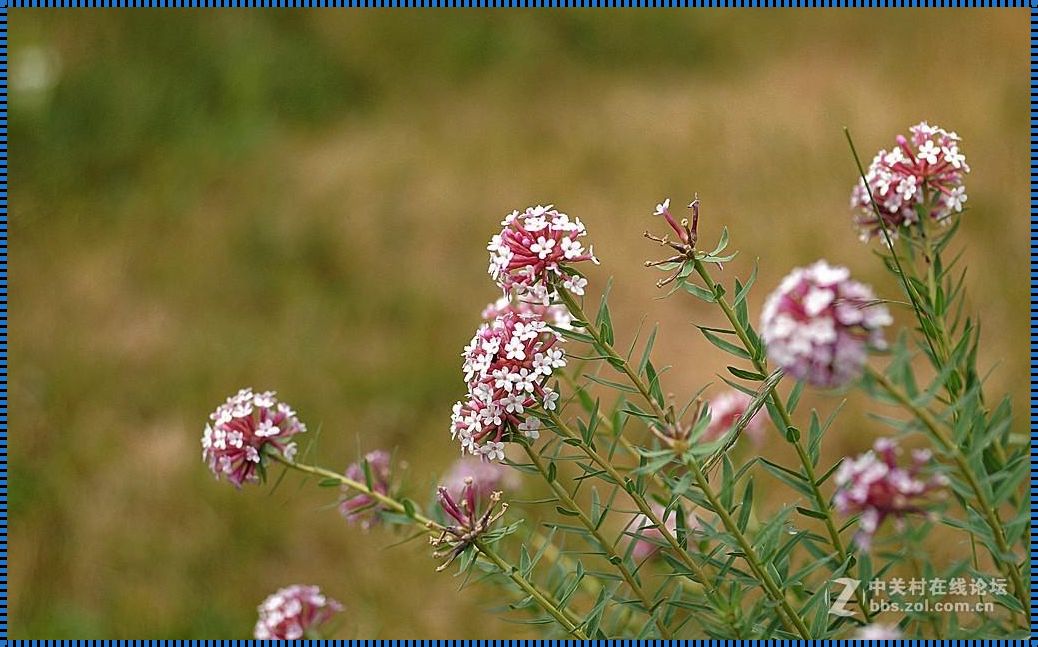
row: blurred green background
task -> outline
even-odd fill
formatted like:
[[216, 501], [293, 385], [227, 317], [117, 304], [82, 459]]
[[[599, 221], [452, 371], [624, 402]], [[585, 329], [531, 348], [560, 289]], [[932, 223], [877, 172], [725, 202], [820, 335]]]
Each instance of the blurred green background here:
[[[11, 247], [10, 631], [12, 637], [246, 637], [255, 621], [255, 604], [280, 585], [316, 583], [349, 607], [339, 637], [505, 637], [526, 631], [485, 611], [499, 601], [440, 573], [422, 545], [383, 550], [395, 538], [347, 526], [332, 507], [335, 493], [289, 479], [275, 491], [217, 484], [200, 461], [199, 435], [211, 409], [242, 385], [276, 389], [320, 435], [319, 461], [340, 470], [362, 450], [394, 448], [418, 500], [456, 455], [447, 433], [450, 406], [463, 390], [457, 356], [495, 290], [486, 275], [485, 243], [506, 211], [548, 201], [585, 221], [603, 265], [591, 274], [595, 288], [614, 276], [614, 317], [620, 339], [629, 341], [641, 317], [662, 323], [657, 364], [673, 364], [666, 389], [687, 395], [724, 368], [723, 357], [703, 342], [689, 322], [719, 323], [717, 314], [688, 297], [662, 301], [641, 261], [659, 252], [640, 238], [656, 202], [669, 195], [680, 205], [698, 190], [703, 201], [703, 236], [712, 242], [726, 223], [742, 256], [724, 270], [729, 281], [763, 259], [753, 308], [790, 267], [823, 257], [846, 265], [888, 297], [898, 290], [851, 228], [847, 201], [856, 173], [840, 128], [847, 124], [867, 157], [922, 118], [960, 132], [973, 170], [961, 239], [970, 267], [970, 309], [982, 314], [987, 334], [982, 366], [997, 367], [989, 388], [1013, 392], [1019, 421], [1026, 420], [1028, 28], [1024, 10], [359, 12], [10, 11]], [[864, 420], [864, 399], [854, 395], [827, 445], [834, 456], [863, 449], [880, 430]], [[832, 408], [837, 399], [816, 395], [814, 404]]]

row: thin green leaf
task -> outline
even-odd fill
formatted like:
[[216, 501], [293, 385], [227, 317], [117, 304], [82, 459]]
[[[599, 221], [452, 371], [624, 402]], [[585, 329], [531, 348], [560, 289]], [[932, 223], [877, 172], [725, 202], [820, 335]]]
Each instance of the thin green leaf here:
[[733, 305], [739, 305], [745, 300], [751, 288], [754, 284], [756, 280], [759, 266], [759, 259], [755, 260], [753, 269], [745, 284], [737, 287], [735, 296], [733, 300]]

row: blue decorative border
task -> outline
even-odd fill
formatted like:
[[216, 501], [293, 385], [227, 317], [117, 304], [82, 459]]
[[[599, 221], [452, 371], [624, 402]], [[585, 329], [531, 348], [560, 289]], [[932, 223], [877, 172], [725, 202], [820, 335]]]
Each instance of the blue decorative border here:
[[[1034, 391], [1038, 375], [1038, 269], [1038, 104], [1038, 0], [583, 0], [41, 0], [0, 0], [0, 646], [29, 644], [47, 647], [84, 647], [98, 643], [123, 647], [157, 647], [173, 644], [195, 647], [242, 647], [258, 643], [250, 640], [117, 640], [95, 641], [63, 640], [7, 640], [8, 632], [8, 495], [8, 349], [8, 71], [8, 8], [223, 8], [272, 7], [287, 8], [344, 7], [371, 8], [504, 8], [521, 7], [564, 8], [568, 7], [794, 8], [844, 7], [861, 8], [937, 8], [1030, 8], [1030, 163], [1031, 183], [1030, 206], [1030, 337], [1031, 473], [1031, 516], [1034, 521], [1038, 507], [1038, 488], [1034, 476], [1038, 471], [1038, 422], [1038, 392]], [[543, 640], [539, 641], [484, 640], [476, 641], [402, 640], [352, 641], [298, 641], [303, 644], [377, 645], [381, 647], [453, 647], [462, 644], [478, 647], [517, 647], [534, 644], [555, 647], [578, 641]], [[637, 644], [658, 647], [674, 645], [737, 645], [748, 641], [730, 640], [648, 641], [617, 640], [613, 641], [586, 641], [590, 644], [626, 647]], [[1031, 624], [1038, 622], [1036, 567], [1031, 561]], [[768, 641], [780, 645], [858, 645], [858, 641]], [[945, 644], [966, 645], [967, 641], [939, 640], [912, 640], [908, 641], [876, 641], [885, 644], [899, 642], [915, 645]], [[1023, 640], [969, 641], [974, 644], [1030, 644]], [[1032, 530], [1031, 545], [1032, 554], [1038, 543]]]

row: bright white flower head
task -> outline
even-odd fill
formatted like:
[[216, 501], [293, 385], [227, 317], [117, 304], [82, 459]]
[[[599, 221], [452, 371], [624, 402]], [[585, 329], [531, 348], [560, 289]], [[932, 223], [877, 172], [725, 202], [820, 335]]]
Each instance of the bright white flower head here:
[[320, 627], [344, 609], [340, 603], [323, 595], [317, 586], [293, 585], [281, 589], [267, 597], [258, 608], [259, 618], [254, 629], [254, 637], [259, 640], [292, 640], [321, 637], [315, 634]]
[[464, 361], [462, 367], [468, 389], [467, 399], [454, 404], [450, 429], [452, 437], [460, 441], [463, 451], [490, 460], [504, 459], [504, 444], [514, 432], [535, 440], [539, 435], [540, 421], [530, 414], [530, 409], [538, 407], [553, 411], [558, 395], [545, 385], [553, 371], [566, 365], [565, 354], [560, 347], [561, 337], [533, 312], [523, 313], [508, 311], [490, 323], [483, 324], [463, 353]]
[[553, 277], [567, 282], [566, 289], [574, 290], [569, 284], [575, 285], [582, 295], [585, 284], [571, 282], [579, 276], [567, 266], [584, 261], [598, 262], [591, 248], [585, 249], [579, 239], [586, 237], [586, 230], [580, 220], [555, 210], [550, 206], [529, 207], [524, 212], [514, 211], [502, 221], [503, 230], [492, 238], [487, 248], [490, 253], [489, 273], [507, 295], [513, 293], [525, 300], [537, 300], [547, 305], [553, 289]]
[[297, 419], [293, 410], [283, 403], [278, 402], [273, 391], [256, 393], [251, 389], [245, 388], [229, 398], [210, 415], [210, 423], [206, 425], [202, 435], [203, 459], [217, 478], [223, 476], [238, 488], [246, 482], [259, 480], [258, 471], [264, 456], [264, 451], [275, 450], [291, 460], [296, 450], [296, 444], [288, 441], [293, 435], [307, 431], [305, 425]]
[[859, 377], [866, 361], [869, 347], [881, 348], [885, 346], [882, 329], [893, 322], [888, 309], [877, 301], [870, 287], [852, 280], [848, 269], [819, 261], [807, 268], [795, 268], [765, 302], [761, 322], [761, 336], [766, 345], [769, 359], [794, 377], [819, 387], [828, 388], [845, 385]]
[[[890, 151], [880, 150], [866, 172], [864, 181], [860, 180], [852, 191], [851, 206], [856, 212], [855, 221], [861, 232], [861, 238], [866, 241], [874, 237], [881, 237], [884, 225], [892, 237], [896, 237], [902, 229], [918, 222], [919, 216], [918, 209], [922, 208], [931, 220], [946, 224], [951, 221], [949, 216], [962, 211], [967, 198], [963, 184], [964, 176], [971, 171], [959, 146], [960, 139], [957, 134], [923, 122], [910, 128], [910, 137], [897, 136], [897, 146]], [[882, 219], [877, 218], [870, 199], [870, 191]]]

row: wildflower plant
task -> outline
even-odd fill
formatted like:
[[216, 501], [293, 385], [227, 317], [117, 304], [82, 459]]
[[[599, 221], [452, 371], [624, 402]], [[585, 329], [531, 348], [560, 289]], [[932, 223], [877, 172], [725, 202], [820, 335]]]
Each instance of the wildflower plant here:
[[[413, 525], [433, 546], [431, 568], [456, 571], [466, 586], [490, 587], [511, 619], [529, 622], [551, 638], [957, 638], [1026, 636], [1029, 616], [1029, 512], [1023, 488], [1029, 469], [1027, 439], [1013, 427], [1010, 400], [987, 395], [978, 361], [979, 325], [966, 304], [964, 273], [951, 249], [964, 209], [967, 167], [959, 135], [923, 122], [865, 168], [847, 134], [858, 172], [849, 222], [875, 250], [890, 278], [872, 287], [853, 280], [854, 269], [821, 260], [793, 270], [754, 307], [757, 272], [720, 282], [720, 270], [735, 259], [728, 230], [711, 220], [696, 197], [683, 218], [663, 199], [654, 210], [664, 225], [644, 234], [664, 255], [645, 264], [663, 273], [656, 286], [695, 303], [699, 332], [729, 360], [711, 369], [680, 355], [669, 359], [682, 369], [704, 370], [702, 389], [674, 395], [663, 384], [668, 370], [653, 353], [659, 330], [615, 331], [608, 293], [581, 272], [597, 262], [582, 221], [548, 205], [510, 212], [488, 244], [491, 277], [501, 297], [472, 318], [477, 331], [460, 355], [464, 397], [453, 406], [444, 440], [463, 456], [432, 489], [402, 488], [394, 481], [388, 452], [373, 449], [343, 473], [298, 461], [290, 438], [305, 429], [292, 411], [269, 394], [243, 390], [218, 408], [203, 436], [204, 458], [214, 472], [237, 484], [262, 479], [274, 463], [342, 489], [340, 508], [346, 520], [382, 532]], [[877, 581], [908, 576], [931, 582], [985, 581], [979, 613], [941, 613], [939, 604], [890, 606], [910, 601], [901, 590], [884, 595]], [[281, 592], [262, 608], [256, 636], [297, 638], [307, 623], [281, 630], [298, 613], [339, 609]], [[800, 403], [806, 391], [883, 406], [867, 423], [844, 423], [838, 409], [808, 410]], [[861, 440], [862, 454], [831, 459], [825, 450], [834, 435]], [[944, 557], [925, 549], [939, 539], [963, 549]], [[703, 246], [700, 225], [721, 231], [716, 243]], [[943, 603], [951, 593], [930, 588], [922, 596]], [[342, 581], [326, 583], [345, 599], [350, 590]]]

